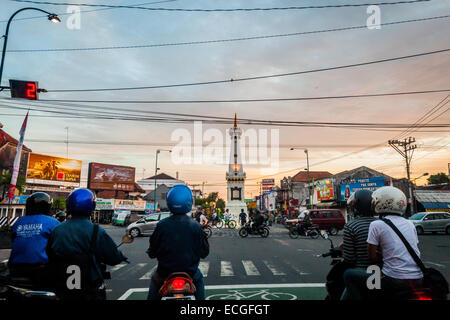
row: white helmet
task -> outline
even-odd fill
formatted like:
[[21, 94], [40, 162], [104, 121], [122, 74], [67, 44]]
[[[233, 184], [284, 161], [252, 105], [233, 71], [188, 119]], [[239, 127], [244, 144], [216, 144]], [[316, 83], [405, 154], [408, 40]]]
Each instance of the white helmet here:
[[373, 192], [372, 197], [372, 207], [377, 214], [386, 214], [390, 213], [403, 215], [405, 213], [407, 204], [406, 202], [407, 200], [405, 194], [399, 189], [395, 187], [390, 186], [386, 186], [378, 189]]

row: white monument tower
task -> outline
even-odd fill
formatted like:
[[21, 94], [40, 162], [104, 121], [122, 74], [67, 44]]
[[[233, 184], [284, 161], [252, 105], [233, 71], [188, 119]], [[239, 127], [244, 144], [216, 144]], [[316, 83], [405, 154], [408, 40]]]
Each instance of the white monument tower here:
[[243, 169], [240, 148], [240, 138], [242, 134], [241, 129], [237, 127], [237, 117], [235, 113], [234, 127], [230, 129], [229, 134], [230, 132], [231, 141], [230, 156], [228, 172], [226, 173], [227, 187], [227, 204], [225, 209], [229, 209], [232, 219], [239, 223], [239, 215], [242, 208], [247, 215], [247, 207], [244, 198], [244, 186], [246, 175]]

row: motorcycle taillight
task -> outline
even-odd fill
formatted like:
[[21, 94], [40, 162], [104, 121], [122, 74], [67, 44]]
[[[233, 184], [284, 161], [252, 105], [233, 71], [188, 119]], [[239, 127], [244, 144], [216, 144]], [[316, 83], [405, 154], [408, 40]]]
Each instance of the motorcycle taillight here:
[[183, 279], [175, 279], [172, 283], [173, 289], [178, 290], [180, 290], [184, 288], [186, 281]]

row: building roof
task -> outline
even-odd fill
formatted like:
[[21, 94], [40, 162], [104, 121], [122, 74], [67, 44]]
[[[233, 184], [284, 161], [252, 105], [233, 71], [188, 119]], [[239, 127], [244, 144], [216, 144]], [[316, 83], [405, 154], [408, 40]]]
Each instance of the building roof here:
[[[14, 146], [17, 146], [18, 144], [18, 140], [17, 140], [8, 134], [2, 129], [0, 129], [0, 148], [9, 143], [10, 144]], [[28, 152], [32, 152], [32, 150], [23, 145], [23, 149], [21, 149]]]
[[354, 176], [359, 177], [369, 178], [370, 177], [383, 177], [386, 179], [390, 179], [391, 177], [387, 175], [373, 169], [363, 166], [350, 170], [347, 170], [333, 175], [333, 178], [339, 179], [343, 180], [348, 178], [352, 179]]
[[[178, 180], [164, 173], [159, 173], [161, 174], [156, 175], [156, 179], [159, 180]], [[155, 178], [155, 176], [152, 176], [145, 179], [146, 180], [154, 180]]]
[[134, 192], [145, 193], [146, 191], [135, 182], [134, 185]]
[[[330, 178], [332, 175], [330, 172], [326, 171], [309, 171], [309, 176], [310, 180], [314, 179], [315, 180]], [[292, 182], [308, 182], [308, 172], [306, 171], [300, 171], [292, 178]]]
[[446, 190], [445, 191], [441, 190], [415, 190], [414, 193], [416, 198], [425, 208], [430, 209], [450, 209], [450, 191]]

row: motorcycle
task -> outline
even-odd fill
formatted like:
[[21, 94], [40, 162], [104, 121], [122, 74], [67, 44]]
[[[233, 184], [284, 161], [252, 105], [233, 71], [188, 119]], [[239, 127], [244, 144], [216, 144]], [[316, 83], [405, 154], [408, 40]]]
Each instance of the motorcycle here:
[[[328, 252], [317, 256], [320, 257], [331, 257], [332, 259], [331, 263], [332, 267], [326, 278], [326, 283], [327, 295], [325, 300], [331, 300], [336, 301], [340, 299], [345, 288], [345, 285], [343, 277], [344, 272], [353, 266], [344, 261], [342, 251], [338, 248], [334, 247], [333, 241], [329, 237], [327, 233], [322, 234], [323, 238], [329, 240], [331, 244], [331, 247]], [[392, 298], [396, 300], [431, 300], [429, 290], [422, 288], [412, 288], [409, 290], [397, 290]], [[382, 290], [367, 290], [364, 299], [367, 300], [386, 300]]]
[[159, 295], [161, 298], [161, 300], [195, 300], [195, 295], [196, 288], [191, 277], [187, 273], [181, 272], [177, 272], [169, 275], [165, 280], [163, 284], [159, 290]]
[[[59, 300], [54, 291], [35, 290], [35, 284], [31, 278], [11, 276], [8, 268], [7, 261], [0, 262], [0, 301], [8, 301], [53, 300]], [[130, 243], [134, 240], [130, 235], [126, 235], [122, 238], [122, 242], [116, 247], [120, 247], [123, 243]], [[110, 274], [106, 270], [106, 265], [101, 265], [102, 273], [105, 279], [110, 279]]]
[[239, 235], [243, 238], [247, 237], [249, 234], [252, 235], [259, 235], [264, 238], [268, 237], [268, 236], [270, 232], [269, 228], [265, 222], [256, 229], [253, 228], [250, 222], [246, 222], [239, 230]]
[[314, 224], [307, 228], [303, 227], [301, 223], [300, 222], [295, 225], [290, 227], [289, 230], [289, 236], [293, 239], [297, 239], [300, 235], [309, 237], [313, 239], [317, 239], [321, 233], [317, 225], [314, 225]]

